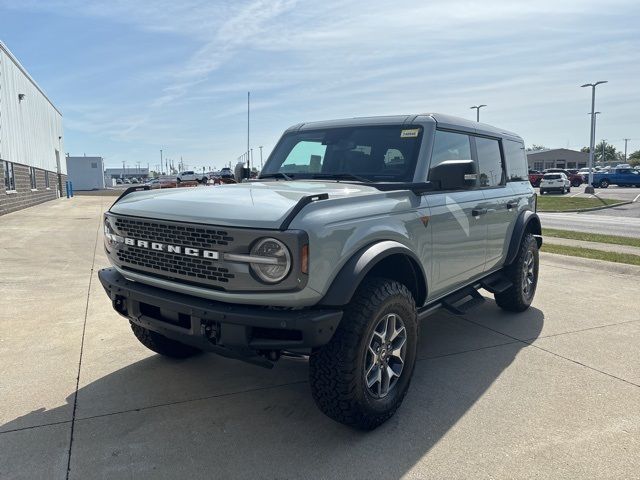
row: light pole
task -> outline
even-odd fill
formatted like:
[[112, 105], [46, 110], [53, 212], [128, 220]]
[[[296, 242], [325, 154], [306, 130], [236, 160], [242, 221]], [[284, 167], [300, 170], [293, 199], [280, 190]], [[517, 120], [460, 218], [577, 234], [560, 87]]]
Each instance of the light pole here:
[[625, 145], [624, 150], [624, 162], [626, 165], [627, 161], [627, 149], [628, 141], [632, 140], [628, 138], [624, 138]]
[[[262, 154], [263, 146], [259, 146], [260, 152], [260, 163], [261, 167], [260, 170], [262, 170], [263, 166], [263, 159]], [[625, 154], [625, 158], [626, 160], [626, 156]]]
[[479, 122], [480, 116], [479, 114], [482, 107], [486, 107], [488, 105], [482, 104], [480, 105], [470, 107], [470, 109], [476, 109], [476, 121]]
[[606, 163], [605, 153], [606, 139], [603, 139], [602, 142], [602, 162], [605, 163]]
[[585, 193], [594, 194], [595, 190], [593, 186], [593, 171], [595, 140], [595, 89], [597, 85], [606, 83], [609, 81], [598, 81], [592, 84], [585, 84], [581, 85], [581, 88], [588, 87], [592, 88], [591, 122], [591, 134], [590, 138], [589, 161], [589, 171], [588, 184], [585, 189]]
[[163, 174], [162, 171], [164, 167], [163, 164], [163, 151], [164, 150], [160, 149], [160, 170], [161, 170], [160, 174]]

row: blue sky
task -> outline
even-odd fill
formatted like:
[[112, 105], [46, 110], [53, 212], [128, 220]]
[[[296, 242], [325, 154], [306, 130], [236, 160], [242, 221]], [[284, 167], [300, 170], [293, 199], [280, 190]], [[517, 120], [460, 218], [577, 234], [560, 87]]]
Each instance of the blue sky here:
[[480, 103], [489, 105], [481, 113], [483, 121], [521, 134], [529, 144], [577, 148], [589, 143], [590, 92], [577, 86], [587, 82], [606, 79], [611, 83], [597, 88], [598, 139], [605, 138], [621, 149], [625, 137], [632, 138], [630, 152], [640, 148], [640, 1], [442, 1], [409, 2], [329, 0], [318, 1], [260, 0], [225, 2], [192, 0], [150, 1], [106, 0], [94, 3], [77, 0], [0, 0], [0, 36], [64, 114], [65, 150], [73, 155], [103, 155], [108, 166], [158, 164], [160, 148], [173, 160], [182, 157], [189, 166], [221, 166], [236, 159], [246, 148], [246, 91], [252, 91], [252, 144], [256, 161], [258, 145], [264, 145], [265, 158], [285, 128], [298, 122], [344, 117], [437, 111], [474, 119], [469, 106]]

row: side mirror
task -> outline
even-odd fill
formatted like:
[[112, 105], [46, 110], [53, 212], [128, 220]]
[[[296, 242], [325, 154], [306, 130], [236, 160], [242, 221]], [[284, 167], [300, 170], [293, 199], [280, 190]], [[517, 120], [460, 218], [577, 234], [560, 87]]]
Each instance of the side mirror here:
[[447, 160], [430, 169], [429, 176], [429, 182], [439, 185], [439, 190], [455, 190], [468, 189], [474, 187], [478, 184], [478, 174], [476, 171], [474, 160]]

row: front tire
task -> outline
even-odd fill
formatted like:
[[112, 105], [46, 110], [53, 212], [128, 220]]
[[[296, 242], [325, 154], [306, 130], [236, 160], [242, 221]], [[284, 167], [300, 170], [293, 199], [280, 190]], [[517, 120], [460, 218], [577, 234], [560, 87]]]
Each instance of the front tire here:
[[533, 235], [529, 233], [524, 236], [522, 241], [516, 258], [512, 264], [504, 268], [503, 272], [512, 283], [512, 286], [503, 292], [495, 294], [495, 300], [499, 307], [508, 311], [521, 312], [529, 308], [533, 300], [537, 285], [539, 266], [539, 254], [537, 241]]
[[599, 185], [600, 187], [605, 189], [608, 188], [609, 184], [609, 181], [605, 179], [604, 179], [600, 181]]
[[156, 332], [149, 330], [130, 321], [131, 328], [137, 339], [147, 348], [161, 355], [173, 358], [186, 358], [198, 354], [201, 350], [181, 343], [163, 336]]
[[393, 280], [375, 278], [364, 281], [345, 310], [343, 319], [330, 342], [312, 353], [310, 360], [310, 381], [313, 397], [320, 410], [331, 418], [341, 423], [364, 430], [372, 430], [388, 420], [400, 406], [407, 392], [415, 365], [418, 333], [417, 314], [414, 299], [405, 285]]

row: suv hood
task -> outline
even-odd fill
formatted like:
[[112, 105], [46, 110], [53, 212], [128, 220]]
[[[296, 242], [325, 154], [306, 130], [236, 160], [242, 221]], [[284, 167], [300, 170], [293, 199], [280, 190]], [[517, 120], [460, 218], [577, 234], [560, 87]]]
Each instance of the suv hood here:
[[131, 216], [216, 225], [254, 228], [277, 229], [302, 197], [324, 193], [328, 193], [330, 198], [367, 195], [380, 192], [372, 187], [362, 185], [336, 182], [298, 181], [271, 181], [267, 182], [253, 182], [212, 187], [191, 187], [135, 192], [128, 195], [111, 207], [111, 213]]

